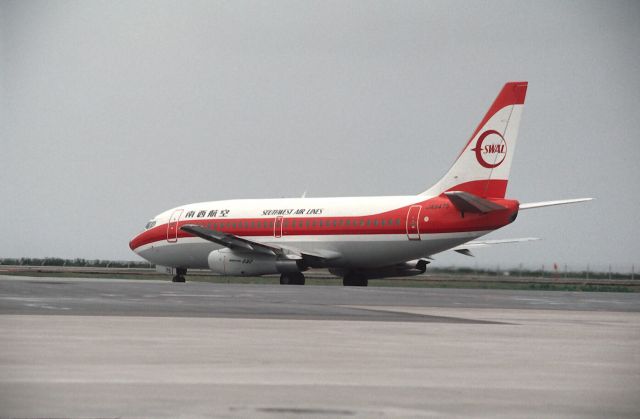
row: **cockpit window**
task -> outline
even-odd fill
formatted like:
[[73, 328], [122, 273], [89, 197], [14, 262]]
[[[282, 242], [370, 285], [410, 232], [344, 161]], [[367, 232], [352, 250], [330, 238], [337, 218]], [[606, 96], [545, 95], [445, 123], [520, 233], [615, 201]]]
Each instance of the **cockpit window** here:
[[156, 225], [156, 221], [155, 220], [151, 220], [153, 221], [150, 221], [146, 224], [145, 229], [146, 230], [147, 230], [155, 226]]

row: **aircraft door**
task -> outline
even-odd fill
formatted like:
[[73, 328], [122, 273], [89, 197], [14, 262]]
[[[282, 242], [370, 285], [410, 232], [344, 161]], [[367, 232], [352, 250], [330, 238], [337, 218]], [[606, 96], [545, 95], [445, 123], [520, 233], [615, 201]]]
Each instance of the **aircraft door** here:
[[420, 240], [419, 223], [419, 217], [421, 210], [421, 205], [415, 205], [410, 207], [407, 216], [406, 225], [407, 235], [409, 240]]
[[278, 238], [282, 237], [283, 217], [281, 216], [277, 216], [274, 223], [274, 237]]
[[183, 211], [182, 209], [178, 209], [173, 212], [170, 218], [169, 222], [167, 226], [167, 241], [171, 243], [177, 242], [178, 230], [178, 222]]

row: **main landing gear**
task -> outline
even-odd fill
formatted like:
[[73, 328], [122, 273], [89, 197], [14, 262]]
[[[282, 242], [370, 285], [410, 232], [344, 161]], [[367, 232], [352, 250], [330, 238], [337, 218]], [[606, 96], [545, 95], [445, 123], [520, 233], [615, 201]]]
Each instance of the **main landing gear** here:
[[352, 271], [344, 275], [343, 284], [345, 286], [357, 286], [364, 287], [368, 286], [368, 280], [364, 274]]
[[183, 268], [177, 268], [176, 271], [176, 275], [172, 277], [172, 282], [178, 283], [182, 283], [186, 282], [185, 278], [186, 272], [187, 274], [187, 269]]
[[285, 273], [281, 274], [280, 279], [280, 284], [285, 285], [304, 285], [305, 283], [305, 278], [303, 274], [299, 272], [295, 273]]

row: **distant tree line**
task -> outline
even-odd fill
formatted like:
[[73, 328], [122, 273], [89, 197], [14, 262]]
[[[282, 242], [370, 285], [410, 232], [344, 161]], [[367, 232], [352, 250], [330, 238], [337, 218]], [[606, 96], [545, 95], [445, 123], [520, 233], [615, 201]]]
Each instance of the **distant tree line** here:
[[95, 260], [82, 258], [68, 259], [53, 257], [49, 257], [45, 258], [4, 258], [0, 259], [0, 265], [34, 266], [58, 266], [81, 267], [102, 267], [125, 268], [153, 268], [155, 265], [140, 261], [116, 261], [95, 259]]
[[630, 273], [607, 271], [597, 271], [588, 269], [582, 270], [548, 270], [543, 268], [539, 269], [520, 268], [506, 269], [501, 269], [458, 267], [428, 267], [427, 272], [443, 274], [449, 274], [473, 276], [491, 276], [502, 277], [507, 276], [511, 277], [538, 278], [549, 278], [596, 279], [618, 279], [622, 280], [629, 279], [639, 279], [634, 267]]
[[[572, 270], [562, 269], [548, 270], [543, 267], [539, 269], [533, 269], [520, 267], [511, 269], [496, 267], [495, 269], [487, 268], [452, 267], [441, 267], [429, 266], [426, 273], [472, 276], [481, 276], [537, 278], [544, 278], [603, 279], [640, 279], [635, 272], [635, 267], [632, 267], [631, 273], [625, 273], [609, 271], [599, 271], [587, 269], [583, 270]], [[66, 259], [53, 257], [45, 258], [0, 258], [0, 265], [37, 266], [97, 267], [110, 268], [154, 268], [155, 265], [140, 261], [119, 261], [77, 258], [73, 259]]]

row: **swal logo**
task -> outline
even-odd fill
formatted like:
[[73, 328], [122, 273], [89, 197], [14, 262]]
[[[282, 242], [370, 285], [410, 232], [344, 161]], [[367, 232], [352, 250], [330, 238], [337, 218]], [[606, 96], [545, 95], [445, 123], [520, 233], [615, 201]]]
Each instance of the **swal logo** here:
[[507, 151], [506, 141], [500, 133], [494, 130], [488, 130], [481, 134], [476, 143], [476, 147], [471, 150], [475, 152], [477, 161], [485, 168], [494, 168], [499, 166], [505, 159]]

